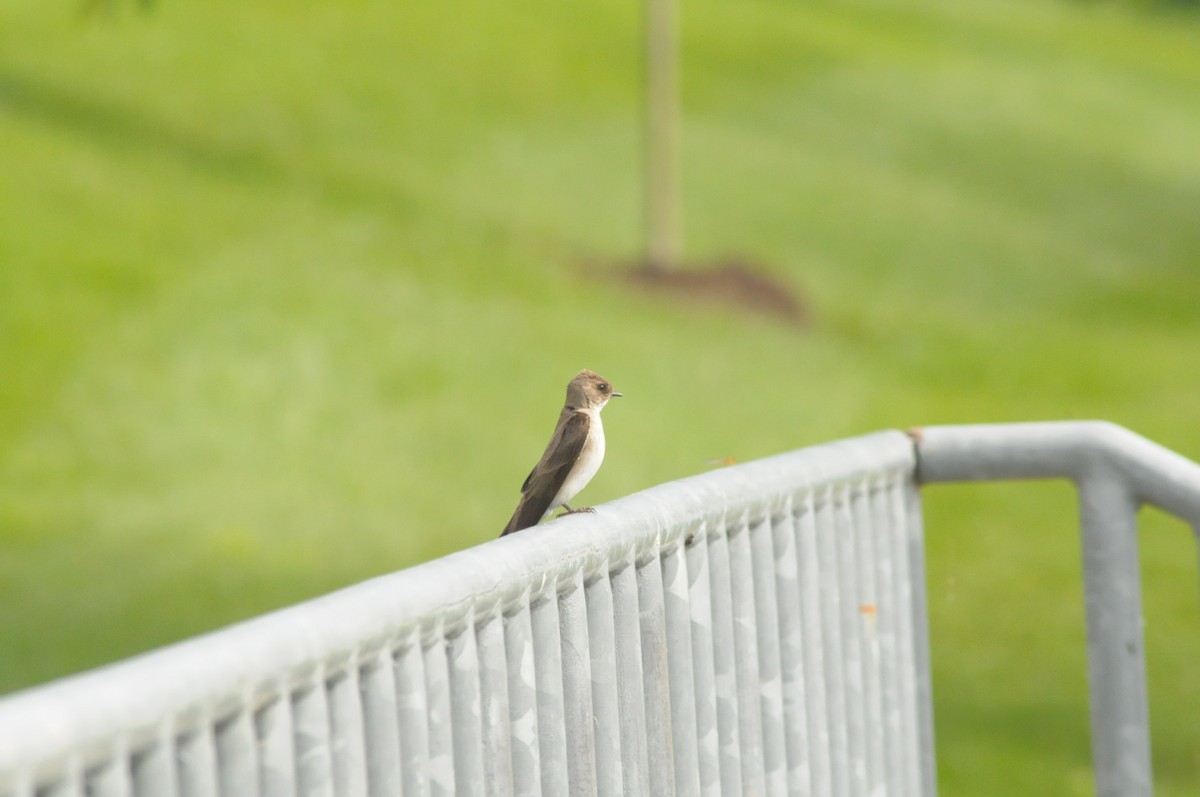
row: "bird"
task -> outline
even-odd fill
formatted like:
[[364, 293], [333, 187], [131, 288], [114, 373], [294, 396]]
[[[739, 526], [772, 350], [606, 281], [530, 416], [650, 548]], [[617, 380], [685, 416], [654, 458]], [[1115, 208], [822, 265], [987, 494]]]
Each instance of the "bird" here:
[[600, 412], [610, 399], [624, 395], [614, 390], [610, 382], [596, 373], [585, 368], [567, 384], [566, 400], [550, 441], [542, 456], [522, 485], [520, 501], [500, 537], [536, 525], [558, 507], [564, 507], [570, 513], [595, 511], [589, 507], [574, 509], [568, 504], [586, 485], [598, 471], [605, 453], [605, 441]]

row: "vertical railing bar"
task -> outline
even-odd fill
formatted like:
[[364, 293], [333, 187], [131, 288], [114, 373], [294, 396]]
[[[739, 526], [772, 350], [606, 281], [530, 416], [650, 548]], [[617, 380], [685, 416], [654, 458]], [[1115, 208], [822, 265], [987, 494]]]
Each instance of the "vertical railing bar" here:
[[910, 619], [900, 638], [903, 644], [902, 658], [911, 674], [904, 680], [911, 685], [910, 709], [916, 733], [910, 734], [910, 758], [915, 778], [911, 791], [925, 797], [935, 797], [937, 789], [933, 721], [932, 682], [927, 612], [924, 543], [920, 493], [913, 474], [909, 474], [905, 480], [897, 522], [901, 546], [898, 560], [904, 570], [898, 582], [902, 585], [903, 603], [907, 608], [903, 616]]
[[290, 697], [286, 691], [280, 691], [256, 711], [254, 716], [255, 734], [259, 750], [260, 764], [258, 781], [260, 796], [265, 797], [289, 797], [297, 793], [296, 770], [296, 760], [294, 748], [294, 724]]
[[[648, 685], [643, 669], [642, 630], [640, 615], [637, 568], [631, 555], [626, 561], [617, 564], [610, 576], [610, 584], [613, 612], [616, 676], [616, 695], [619, 714], [620, 744], [624, 794], [647, 794], [649, 789], [649, 768], [647, 750], [646, 694]], [[664, 761], [657, 764], [661, 767], [665, 765]]]
[[565, 716], [563, 658], [564, 643], [562, 638], [557, 587], [551, 584], [548, 593], [533, 599], [530, 606], [530, 619], [533, 636], [537, 707], [537, 736], [540, 784], [544, 797], [567, 794], [569, 786], [568, 742]]
[[509, 712], [509, 731], [511, 747], [512, 786], [514, 794], [538, 797], [542, 794], [540, 772], [537, 670], [542, 663], [536, 660], [529, 596], [527, 590], [513, 611], [505, 616], [503, 625]]
[[390, 650], [382, 645], [361, 666], [359, 676], [361, 690], [368, 796], [373, 797], [390, 797], [401, 793], [401, 749], [399, 736], [395, 665]]
[[826, 613], [821, 571], [820, 546], [818, 542], [818, 519], [820, 498], [811, 488], [804, 493], [803, 500], [793, 504], [795, 551], [798, 562], [798, 581], [804, 644], [802, 652], [805, 677], [805, 697], [812, 791], [812, 795], [845, 794], [844, 790], [835, 793], [834, 772], [834, 742], [832, 730], [833, 719], [825, 673], [826, 650], [823, 617]]
[[[450, 646], [442, 623], [439, 619], [426, 631], [421, 640], [422, 667], [425, 683], [428, 730], [428, 786], [431, 797], [450, 797], [460, 788], [466, 793], [471, 785], [458, 783], [455, 750], [454, 716], [450, 672]], [[415, 754], [407, 756], [409, 761], [413, 761]], [[414, 779], [406, 777], [408, 783]]]
[[849, 723], [845, 679], [846, 660], [841, 633], [841, 623], [843, 614], [838, 575], [837, 512], [833, 487], [826, 485], [819, 491], [814, 508], [814, 518], [820, 590], [823, 599], [820, 622], [824, 660], [824, 679], [829, 737], [832, 793], [839, 795], [851, 795], [851, 762], [848, 735]]
[[513, 793], [511, 726], [508, 692], [508, 677], [504, 638], [504, 620], [498, 605], [476, 623], [475, 629], [478, 658], [482, 728], [483, 772], [482, 794], [499, 796]]
[[364, 719], [359, 681], [359, 670], [356, 658], [352, 659], [339, 671], [333, 674], [327, 679], [325, 687], [329, 695], [331, 739], [331, 756], [333, 764], [334, 790], [336, 795], [365, 795], [367, 791], [367, 767], [364, 734]]
[[430, 652], [426, 652], [421, 629], [415, 629], [405, 638], [400, 640], [391, 652], [395, 684], [397, 737], [402, 794], [406, 797], [427, 797], [430, 793], [432, 780], [441, 780], [443, 793], [453, 791], [453, 768], [450, 754], [446, 753], [438, 759], [434, 758], [432, 735], [435, 728], [441, 728], [446, 749], [450, 748], [449, 707], [440, 707], [432, 697], [438, 679], [426, 673], [426, 663], [432, 659], [440, 665], [444, 673], [445, 658], [441, 651], [441, 641], [429, 644]]
[[604, 569], [585, 584], [585, 594], [587, 613], [588, 648], [590, 656], [591, 683], [594, 730], [595, 762], [598, 794], [621, 794], [624, 782], [618, 700], [612, 699], [618, 686], [615, 651], [613, 597], [606, 563]]
[[788, 495], [771, 524], [773, 566], [775, 578], [781, 684], [781, 710], [786, 742], [787, 789], [789, 794], [808, 797], [815, 794], [812, 778], [808, 727], [808, 712], [806, 696], [805, 642], [796, 547], [795, 496]]
[[886, 781], [893, 790], [899, 789], [904, 795], [904, 755], [902, 742], [905, 732], [901, 702], [902, 676], [897, 643], [897, 629], [899, 613], [908, 610], [898, 604], [895, 567], [896, 554], [893, 548], [893, 532], [889, 525], [889, 496], [898, 488], [893, 475], [870, 492], [872, 544], [877, 569], [876, 602], [876, 629], [879, 641], [879, 655], [882, 666], [881, 699], [882, 703], [882, 730], [884, 746], [884, 765]]
[[57, 787], [69, 779], [68, 775], [61, 770], [57, 773], [58, 783], [39, 788], [30, 770], [35, 768], [34, 762], [25, 762], [22, 768], [12, 773], [6, 791], [0, 792], [5, 797], [74, 797], [74, 795], [68, 795], [65, 790]]
[[[721, 745], [717, 708], [712, 597], [709, 557], [709, 536], [713, 533], [711, 524], [706, 523], [698, 529], [686, 549], [687, 576], [689, 585], [690, 631], [692, 647], [699, 765], [700, 788], [703, 795], [721, 795], [723, 783]], [[740, 774], [735, 773], [732, 783], [740, 789]]]
[[570, 795], [597, 795], [597, 760], [595, 740], [595, 722], [592, 701], [592, 684], [591, 661], [588, 626], [588, 611], [582, 572], [575, 570], [561, 586], [558, 609], [560, 628], [564, 718]]
[[132, 794], [136, 797], [177, 797], [178, 789], [175, 765], [174, 735], [172, 725], [169, 719], [162, 722], [153, 740], [131, 758], [131, 778]]
[[[779, 615], [777, 592], [777, 562], [774, 552], [774, 524], [778, 516], [770, 507], [764, 516], [751, 525], [747, 533], [749, 537], [751, 581], [756, 618], [758, 676], [757, 692], [760, 706], [763, 766], [767, 794], [786, 795], [788, 790], [788, 765], [783, 713]], [[791, 566], [794, 575], [794, 561]]]
[[713, 757], [707, 768], [702, 767], [701, 758], [705, 751], [698, 734], [697, 717], [697, 693], [694, 665], [691, 600], [689, 593], [689, 572], [685, 538], [662, 550], [660, 564], [665, 623], [666, 651], [669, 674], [671, 738], [674, 762], [674, 789], [656, 793], [676, 794], [680, 797], [699, 797], [705, 768], [715, 784], [719, 780], [716, 766], [715, 727], [711, 726], [713, 746], [708, 752]]
[[755, 595], [756, 591], [749, 520], [745, 514], [741, 514], [736, 523], [727, 533], [730, 604], [732, 618], [734, 665], [737, 688], [738, 733], [743, 794], [764, 794], [766, 790], [765, 776], [762, 704], [758, 622]]
[[1152, 791], [1150, 743], [1136, 514], [1139, 504], [1115, 475], [1096, 468], [1085, 473], [1078, 482], [1083, 554], [1093, 764], [1097, 797], [1150, 795]]
[[652, 555], [635, 562], [635, 587], [637, 594], [642, 676], [644, 685], [645, 760], [641, 764], [646, 767], [645, 794], [677, 795], [672, 717], [671, 669], [669, 665], [667, 620], [662, 572], [662, 550], [655, 550]]
[[127, 753], [127, 744], [123, 735], [115, 740], [112, 752], [106, 761], [89, 769], [85, 776], [85, 790], [89, 797], [132, 797], [131, 770]]
[[921, 725], [919, 703], [921, 697], [917, 683], [918, 673], [913, 638], [916, 611], [913, 597], [909, 539], [911, 518], [908, 514], [910, 496], [904, 484], [896, 484], [889, 493], [888, 526], [895, 575], [893, 599], [897, 606], [896, 622], [897, 626], [897, 667], [899, 671], [901, 721], [904, 731], [899, 738], [902, 745], [903, 781], [906, 794], [924, 797], [922, 777]]
[[[48, 797], [86, 797], [87, 793], [83, 775], [83, 767], [80, 767], [78, 757], [72, 755], [71, 759], [67, 761], [66, 771], [57, 785], [47, 791]], [[36, 789], [30, 783], [30, 791], [34, 797], [42, 797], [42, 789]]]
[[886, 791], [887, 783], [884, 765], [884, 717], [882, 693], [883, 676], [878, 625], [879, 595], [876, 583], [879, 560], [873, 540], [873, 514], [871, 510], [871, 496], [875, 488], [869, 476], [855, 483], [851, 494], [858, 588], [857, 617], [858, 635], [861, 641], [865, 746], [867, 769], [867, 794], [878, 794]]
[[934, 729], [931, 656], [928, 613], [926, 595], [926, 572], [921, 494], [912, 473], [907, 480], [907, 501], [909, 545], [909, 556], [911, 563], [911, 582], [914, 624], [912, 638], [916, 667], [917, 705], [920, 737], [922, 794], [926, 797], [937, 797], [936, 752]]
[[865, 691], [863, 679], [863, 644], [860, 621], [860, 602], [861, 586], [858, 581], [856, 539], [853, 513], [853, 494], [857, 488], [853, 482], [843, 482], [835, 488], [835, 501], [836, 579], [840, 602], [838, 617], [842, 646], [842, 657], [840, 662], [845, 690], [845, 709], [847, 748], [849, 753], [851, 793], [865, 797], [868, 793], [868, 758], [866, 746], [866, 732]]
[[56, 782], [46, 786], [38, 786], [32, 774], [18, 785], [17, 797], [87, 797], [83, 773], [77, 755], [70, 755]]
[[53, 787], [43, 787], [41, 795], [35, 794], [35, 787], [27, 778], [26, 773], [19, 771], [7, 773], [8, 779], [5, 786], [0, 787], [0, 797], [53, 797], [51, 790]]
[[319, 669], [304, 686], [293, 693], [294, 742], [298, 793], [306, 797], [331, 797], [334, 793], [329, 709], [323, 669]]
[[218, 793], [215, 744], [212, 736], [213, 730], [210, 718], [206, 715], [201, 717], [194, 727], [180, 736], [177, 746], [179, 782], [182, 797], [217, 797]]
[[484, 752], [483, 748], [479, 665], [474, 627], [474, 612], [466, 618], [464, 626], [448, 637], [446, 650], [449, 678], [453, 732], [453, 749], [456, 788], [462, 793], [480, 793], [484, 783]]
[[[60, 789], [54, 786], [38, 789], [27, 771], [18, 771], [13, 777], [9, 784], [7, 791], [0, 792], [5, 797], [75, 797], [74, 793], [70, 794], [64, 789]], [[60, 773], [60, 781], [68, 779]]]
[[216, 725], [215, 732], [219, 790], [222, 796], [231, 795], [253, 795], [257, 793], [259, 765], [252, 713], [244, 702], [232, 716], [225, 718]]
[[708, 536], [708, 569], [710, 578], [714, 675], [722, 791], [726, 794], [742, 793], [744, 785], [742, 774], [742, 751], [739, 736], [737, 665], [730, 567], [729, 542], [724, 517]]

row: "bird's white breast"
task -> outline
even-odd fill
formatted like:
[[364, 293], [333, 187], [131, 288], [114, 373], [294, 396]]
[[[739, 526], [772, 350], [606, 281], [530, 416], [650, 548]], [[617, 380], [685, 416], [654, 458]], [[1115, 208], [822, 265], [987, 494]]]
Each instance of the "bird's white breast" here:
[[599, 470], [605, 453], [605, 439], [599, 411], [594, 409], [585, 410], [589, 416], [588, 435], [578, 458], [552, 502], [551, 510], [568, 502], [586, 486]]

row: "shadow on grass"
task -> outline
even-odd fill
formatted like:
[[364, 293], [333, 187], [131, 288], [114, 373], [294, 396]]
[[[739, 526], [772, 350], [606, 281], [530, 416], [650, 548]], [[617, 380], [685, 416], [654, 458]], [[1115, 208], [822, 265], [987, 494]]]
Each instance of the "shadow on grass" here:
[[[8, 71], [0, 71], [0, 110], [67, 132], [107, 149], [136, 154], [151, 153], [173, 160], [188, 169], [235, 182], [314, 186], [324, 195], [353, 204], [412, 211], [420, 207], [414, 195], [393, 183], [356, 174], [335, 173], [313, 168], [311, 159], [298, 159], [295, 164], [282, 162], [267, 145], [220, 143], [215, 135], [205, 135], [204, 131], [183, 129], [124, 104], [98, 96], [90, 96], [41, 78]], [[213, 133], [220, 125], [219, 119], [213, 123]]]
[[0, 104], [10, 113], [75, 134], [108, 148], [136, 151], [152, 150], [178, 160], [193, 168], [217, 174], [244, 177], [279, 178], [279, 170], [257, 151], [219, 146], [198, 136], [190, 135], [132, 109], [98, 97], [85, 96], [42, 79], [6, 72], [0, 72]]

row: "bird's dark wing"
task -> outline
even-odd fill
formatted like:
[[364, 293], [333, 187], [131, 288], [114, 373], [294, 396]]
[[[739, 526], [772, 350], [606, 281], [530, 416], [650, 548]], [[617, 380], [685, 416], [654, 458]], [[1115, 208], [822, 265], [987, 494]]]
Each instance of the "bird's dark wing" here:
[[590, 427], [590, 416], [581, 412], [574, 412], [557, 430], [540, 463], [533, 469], [522, 492], [539, 491], [552, 486], [549, 492], [550, 500], [556, 494], [580, 455], [587, 439]]
[[501, 536], [537, 524], [548, 509], [578, 458], [587, 439], [590, 426], [590, 416], [581, 412], [573, 412], [564, 422], [560, 423], [542, 458], [529, 475], [522, 486], [522, 499]]

